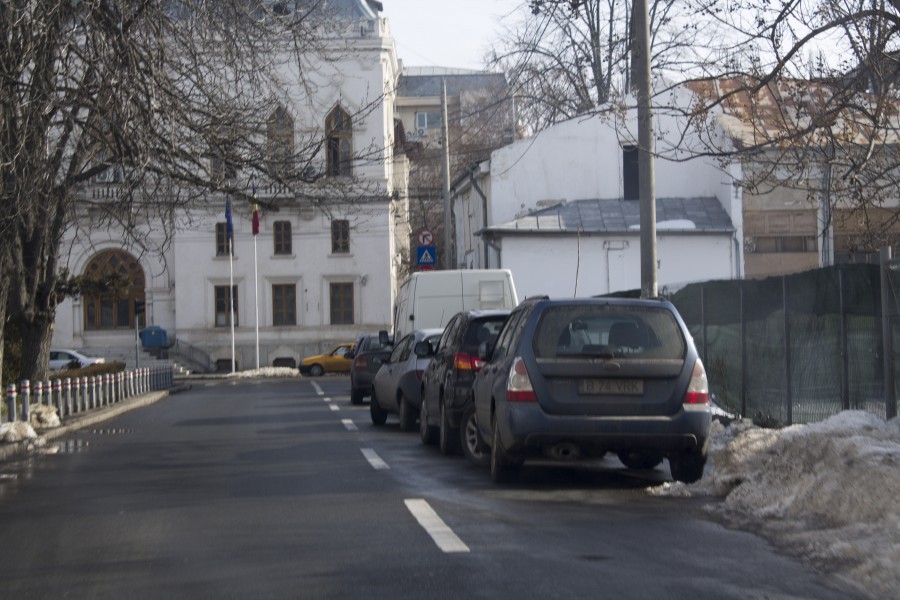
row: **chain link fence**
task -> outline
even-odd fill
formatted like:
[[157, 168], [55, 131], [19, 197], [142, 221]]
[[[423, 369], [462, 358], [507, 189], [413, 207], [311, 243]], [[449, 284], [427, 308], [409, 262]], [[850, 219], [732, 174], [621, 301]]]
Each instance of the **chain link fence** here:
[[721, 407], [767, 426], [779, 426], [820, 421], [843, 410], [863, 410], [887, 419], [896, 415], [896, 374], [898, 367], [895, 339], [900, 339], [900, 261], [890, 259], [890, 251], [884, 251], [881, 265], [843, 265], [761, 280], [713, 281], [691, 284], [669, 295], [690, 329], [707, 368], [711, 391]]

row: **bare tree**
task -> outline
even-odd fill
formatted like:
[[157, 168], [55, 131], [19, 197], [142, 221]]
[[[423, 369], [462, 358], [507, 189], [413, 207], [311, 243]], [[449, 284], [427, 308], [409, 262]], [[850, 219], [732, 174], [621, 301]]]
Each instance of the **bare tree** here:
[[[502, 67], [509, 75], [511, 86], [515, 90], [519, 116], [528, 129], [534, 131], [564, 120], [595, 111], [629, 91], [631, 85], [633, 2], [617, 0], [531, 0], [522, 6], [521, 21], [512, 21], [504, 38], [493, 50], [492, 62]], [[713, 33], [697, 17], [698, 9], [683, 1], [655, 0], [650, 2], [650, 19], [653, 68], [661, 72], [679, 73], [699, 60], [697, 52], [707, 47]], [[715, 2], [700, 0], [701, 7]]]
[[[57, 304], [66, 292], [60, 244], [71, 227], [118, 227], [125, 233], [125, 244], [145, 249], [164, 231], [162, 245], [169, 243], [174, 212], [203, 206], [225, 194], [247, 198], [249, 177], [281, 186], [286, 204], [314, 197], [324, 211], [329, 199], [365, 198], [372, 191], [345, 178], [327, 178], [328, 131], [307, 127], [301, 139], [274, 148], [266, 129], [275, 109], [288, 97], [295, 103], [314, 102], [316, 86], [332, 83], [342, 75], [327, 68], [350, 50], [332, 32], [321, 1], [279, 2], [256, 0], [11, 0], [0, 5], [0, 180], [3, 184], [0, 211], [0, 251], [3, 285], [0, 301], [0, 324], [15, 318], [23, 336], [22, 378], [44, 377]], [[86, 185], [102, 174], [113, 174], [122, 183], [114, 194], [97, 198], [86, 193]], [[384, 147], [353, 148], [353, 161], [382, 160]], [[380, 103], [384, 90], [377, 90], [359, 112], [364, 113]]]

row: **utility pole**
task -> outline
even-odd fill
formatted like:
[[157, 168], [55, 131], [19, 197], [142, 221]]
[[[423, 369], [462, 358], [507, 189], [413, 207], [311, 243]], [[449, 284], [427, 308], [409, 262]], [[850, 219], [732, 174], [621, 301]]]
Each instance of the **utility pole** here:
[[451, 207], [450, 188], [450, 158], [446, 80], [442, 80], [442, 97], [441, 101], [442, 123], [443, 178], [444, 218], [444, 259], [443, 263], [446, 270], [454, 267], [451, 263], [452, 241]]
[[635, 53], [632, 58], [635, 64], [638, 110], [638, 147], [640, 228], [641, 272], [641, 298], [657, 297], [657, 261], [655, 184], [653, 155], [654, 151], [651, 96], [650, 38], [649, 31], [648, 0], [635, 0], [634, 9]]

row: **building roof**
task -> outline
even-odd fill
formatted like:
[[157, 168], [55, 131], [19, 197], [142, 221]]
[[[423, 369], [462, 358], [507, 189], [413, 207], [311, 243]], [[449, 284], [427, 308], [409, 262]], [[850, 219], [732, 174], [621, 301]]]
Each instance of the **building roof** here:
[[[797, 133], [812, 132], [814, 141], [830, 143], [831, 139], [824, 134], [829, 131], [839, 140], [857, 144], [866, 144], [872, 139], [885, 143], [898, 143], [898, 108], [897, 103], [881, 117], [886, 122], [875, 128], [866, 111], [874, 113], [879, 99], [869, 94], [853, 89], [842, 83], [789, 79], [778, 79], [763, 84], [759, 79], [745, 78], [724, 78], [686, 82], [686, 87], [696, 94], [700, 102], [698, 112], [716, 104], [722, 111], [716, 120], [739, 147], [748, 148], [761, 145], [798, 143]], [[799, 138], [799, 143], [808, 143], [807, 139]]]
[[425, 69], [417, 68], [403, 69], [399, 84], [398, 95], [404, 97], [442, 96], [442, 81], [446, 81], [448, 96], [457, 96], [468, 90], [480, 90], [497, 86], [506, 87], [506, 77], [501, 73], [491, 73], [479, 71], [469, 71], [457, 69], [433, 68]]
[[[636, 200], [611, 199], [607, 200], [589, 199], [570, 202], [562, 202], [554, 206], [536, 210], [514, 220], [487, 228], [482, 234], [508, 234], [613, 233], [639, 233], [640, 203]], [[734, 231], [733, 223], [717, 198], [711, 197], [694, 198], [660, 198], [656, 200], [656, 211], [657, 231], [696, 233], [730, 233]]]

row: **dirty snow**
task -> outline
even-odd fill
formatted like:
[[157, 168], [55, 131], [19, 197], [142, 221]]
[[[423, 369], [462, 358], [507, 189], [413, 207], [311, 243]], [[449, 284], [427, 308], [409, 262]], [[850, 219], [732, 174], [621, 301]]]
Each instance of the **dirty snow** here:
[[5, 442], [12, 443], [27, 440], [33, 440], [38, 437], [35, 431], [31, 425], [22, 421], [11, 422], [0, 424], [0, 442]]
[[669, 483], [649, 490], [651, 494], [675, 496], [713, 496], [725, 499], [707, 507], [732, 525], [760, 533], [780, 547], [803, 558], [871, 598], [900, 598], [900, 418], [886, 421], [863, 411], [847, 411], [818, 423], [775, 430], [756, 427], [748, 419], [726, 426], [714, 421], [710, 444], [710, 456], [703, 478], [695, 484]]
[[270, 377], [300, 377], [299, 370], [286, 367], [264, 367], [262, 368], [236, 372], [226, 375], [231, 378], [247, 378]]

